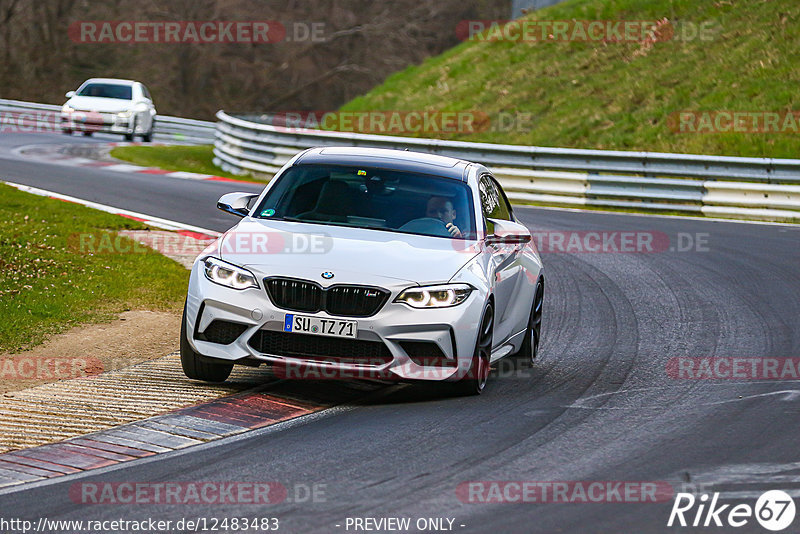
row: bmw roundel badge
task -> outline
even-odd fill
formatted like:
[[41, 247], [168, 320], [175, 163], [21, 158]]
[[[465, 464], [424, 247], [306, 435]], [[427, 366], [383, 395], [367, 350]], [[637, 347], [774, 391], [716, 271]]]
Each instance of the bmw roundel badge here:
[[321, 273], [322, 278], [326, 279], [327, 280], [331, 279], [335, 276], [334, 275], [332, 272], [328, 271]]

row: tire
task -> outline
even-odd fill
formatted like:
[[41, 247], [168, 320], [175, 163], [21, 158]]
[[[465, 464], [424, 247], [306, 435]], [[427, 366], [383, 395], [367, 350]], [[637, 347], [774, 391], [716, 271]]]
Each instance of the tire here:
[[72, 130], [70, 129], [63, 129], [62, 132], [63, 134], [68, 135], [72, 135]]
[[151, 125], [150, 129], [147, 134], [143, 135], [142, 138], [143, 142], [152, 142], [152, 140], [155, 128], [155, 119], [151, 120]]
[[538, 354], [539, 345], [541, 337], [541, 328], [544, 293], [544, 282], [540, 277], [537, 282], [529, 320], [522, 346], [515, 356], [527, 361], [532, 365]]
[[201, 356], [194, 351], [188, 341], [186, 327], [186, 309], [184, 308], [180, 336], [180, 352], [182, 368], [186, 376], [191, 379], [206, 381], [206, 382], [219, 383], [224, 382], [229, 376], [233, 368], [233, 364], [222, 364], [213, 363], [203, 360]]
[[132, 128], [130, 134], [124, 134], [124, 139], [129, 142], [133, 141], [136, 128], [136, 121], [134, 117], [134, 119]]
[[479, 395], [484, 391], [490, 371], [490, 363], [494, 323], [493, 308], [490, 303], [484, 311], [481, 321], [470, 370], [466, 376], [459, 381], [453, 384], [453, 393], [457, 396], [464, 396]]
[[83, 136], [87, 137], [91, 137], [93, 134], [93, 132], [89, 131], [84, 131], [83, 134]]

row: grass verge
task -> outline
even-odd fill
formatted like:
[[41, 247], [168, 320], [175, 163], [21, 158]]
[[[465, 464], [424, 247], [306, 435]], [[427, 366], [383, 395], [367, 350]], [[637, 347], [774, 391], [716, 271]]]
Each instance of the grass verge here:
[[[73, 204], [25, 193], [0, 183], [0, 320], [0, 352], [14, 352], [37, 345], [52, 335], [81, 324], [107, 321], [123, 311], [131, 309], [176, 310], [182, 306], [188, 281], [188, 271], [176, 262], [148, 249], [134, 248], [129, 240], [121, 238], [115, 252], [105, 248], [80, 247], [80, 235], [115, 237], [114, 231], [146, 228], [138, 222]], [[123, 249], [135, 249], [135, 254]]]
[[110, 156], [139, 165], [159, 168], [172, 171], [182, 171], [206, 174], [236, 179], [259, 181], [267, 181], [257, 179], [249, 175], [236, 175], [222, 170], [213, 163], [212, 145], [178, 145], [176, 146], [133, 146], [117, 147], [111, 150]]
[[[718, 1], [674, 0], [572, 0], [534, 12], [528, 18], [543, 21], [654, 21], [666, 17], [676, 30], [673, 38], [649, 44], [634, 42], [529, 42], [498, 39], [466, 42], [442, 54], [391, 76], [385, 83], [342, 107], [343, 111], [478, 111], [493, 117], [517, 117], [517, 121], [495, 122], [482, 131], [430, 136], [472, 141], [558, 147], [633, 150], [741, 156], [796, 158], [800, 150], [800, 136], [795, 128], [800, 122], [797, 85], [800, 78], [797, 57], [800, 46], [800, 3], [795, 0], [734, 0]], [[676, 113], [687, 111], [795, 112], [795, 120], [779, 133], [674, 133]]]

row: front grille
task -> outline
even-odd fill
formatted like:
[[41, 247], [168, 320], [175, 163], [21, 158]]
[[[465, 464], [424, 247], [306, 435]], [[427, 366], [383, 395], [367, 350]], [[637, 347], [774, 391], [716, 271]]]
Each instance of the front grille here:
[[225, 345], [232, 343], [249, 327], [246, 325], [220, 320], [214, 320], [206, 328], [203, 332], [195, 334], [195, 339]]
[[292, 279], [280, 278], [265, 279], [265, 284], [270, 298], [275, 305], [282, 308], [294, 311], [309, 312], [316, 312], [321, 311], [323, 291], [321, 287], [312, 282]]
[[413, 341], [401, 341], [399, 344], [415, 364], [423, 366], [453, 367], [457, 366], [455, 360], [447, 359], [438, 344], [433, 342]]
[[326, 311], [332, 315], [353, 316], [369, 316], [375, 314], [385, 302], [389, 296], [389, 292], [376, 288], [357, 286], [336, 286], [329, 288], [326, 292]]
[[337, 363], [344, 363], [377, 366], [383, 365], [392, 361], [394, 357], [384, 343], [375, 341], [329, 337], [316, 335], [289, 333], [275, 331], [261, 330], [253, 335], [249, 341], [249, 345], [258, 352], [271, 355], [288, 357], [314, 361], [333, 361]]
[[265, 284], [269, 297], [277, 307], [293, 311], [306, 312], [317, 312], [323, 310], [332, 315], [358, 317], [367, 317], [375, 314], [386, 303], [391, 293], [381, 288], [355, 285], [338, 285], [325, 289], [313, 282], [288, 278], [267, 278]]

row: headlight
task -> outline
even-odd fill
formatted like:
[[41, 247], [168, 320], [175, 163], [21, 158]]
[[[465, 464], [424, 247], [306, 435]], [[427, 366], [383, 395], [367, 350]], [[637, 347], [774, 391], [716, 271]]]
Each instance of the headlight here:
[[395, 302], [401, 302], [415, 308], [439, 308], [450, 307], [458, 305], [465, 301], [473, 289], [472, 287], [466, 284], [446, 284], [444, 285], [430, 286], [409, 288], [403, 291], [395, 300]]
[[132, 113], [130, 110], [128, 110], [117, 113], [117, 117], [126, 119], [131, 117]]
[[64, 113], [71, 113], [75, 111], [75, 110], [66, 104], [64, 104], [61, 109], [61, 112]]
[[205, 277], [213, 282], [233, 289], [240, 290], [250, 288], [258, 288], [259, 286], [254, 275], [249, 271], [216, 258], [210, 257], [203, 260]]

